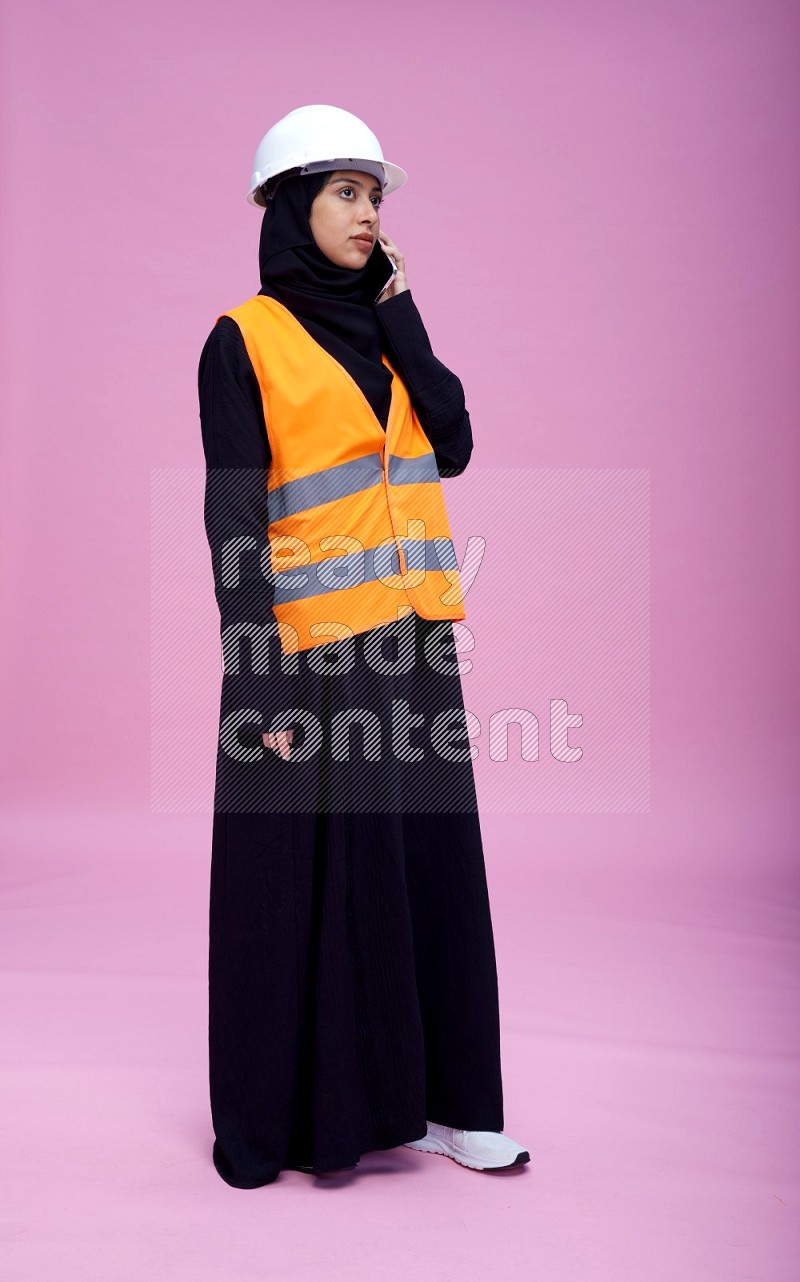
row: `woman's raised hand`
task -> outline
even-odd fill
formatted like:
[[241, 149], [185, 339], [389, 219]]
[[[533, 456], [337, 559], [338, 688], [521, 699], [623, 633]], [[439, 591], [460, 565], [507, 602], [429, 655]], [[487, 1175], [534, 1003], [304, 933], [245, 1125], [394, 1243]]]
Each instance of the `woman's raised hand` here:
[[397, 269], [397, 273], [391, 285], [380, 298], [378, 305], [386, 300], [409, 288], [406, 277], [405, 262], [404, 257], [395, 244], [384, 231], [378, 231], [378, 239], [382, 247], [395, 262]]

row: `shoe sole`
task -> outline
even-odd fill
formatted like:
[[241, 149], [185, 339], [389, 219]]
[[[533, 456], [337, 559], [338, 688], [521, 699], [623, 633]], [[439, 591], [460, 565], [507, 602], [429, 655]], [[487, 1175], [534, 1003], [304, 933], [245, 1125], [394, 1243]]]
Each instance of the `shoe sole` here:
[[527, 1150], [523, 1150], [516, 1155], [513, 1161], [499, 1165], [488, 1165], [470, 1157], [467, 1153], [454, 1146], [447, 1145], [444, 1141], [440, 1143], [426, 1137], [419, 1141], [408, 1142], [403, 1145], [420, 1151], [448, 1157], [460, 1164], [471, 1169], [487, 1171], [504, 1170], [523, 1165], [530, 1162], [530, 1155]]

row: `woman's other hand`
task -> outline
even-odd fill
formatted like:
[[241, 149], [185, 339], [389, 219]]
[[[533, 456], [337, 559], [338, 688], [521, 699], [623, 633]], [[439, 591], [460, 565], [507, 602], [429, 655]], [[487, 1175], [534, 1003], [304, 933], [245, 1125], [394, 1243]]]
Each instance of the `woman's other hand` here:
[[395, 262], [397, 269], [397, 273], [391, 285], [380, 298], [378, 305], [388, 299], [400, 293], [409, 288], [406, 277], [404, 257], [395, 244], [384, 231], [378, 231], [378, 239], [383, 249]]
[[270, 733], [265, 733], [261, 736], [265, 747], [279, 751], [280, 754], [284, 760], [289, 760], [290, 753], [289, 746], [293, 737], [293, 730], [292, 728], [283, 731], [279, 731], [274, 734]]

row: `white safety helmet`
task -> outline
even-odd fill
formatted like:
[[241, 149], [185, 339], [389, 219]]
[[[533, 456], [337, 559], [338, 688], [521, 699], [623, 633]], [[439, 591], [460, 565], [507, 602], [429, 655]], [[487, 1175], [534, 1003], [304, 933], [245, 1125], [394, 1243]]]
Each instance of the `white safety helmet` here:
[[311, 104], [294, 109], [276, 123], [261, 140], [256, 151], [247, 200], [253, 205], [264, 207], [266, 203], [262, 187], [267, 180], [299, 166], [301, 174], [340, 169], [361, 169], [374, 175], [381, 184], [385, 196], [407, 182], [407, 172], [385, 160], [377, 137], [357, 116], [341, 108], [322, 104]]

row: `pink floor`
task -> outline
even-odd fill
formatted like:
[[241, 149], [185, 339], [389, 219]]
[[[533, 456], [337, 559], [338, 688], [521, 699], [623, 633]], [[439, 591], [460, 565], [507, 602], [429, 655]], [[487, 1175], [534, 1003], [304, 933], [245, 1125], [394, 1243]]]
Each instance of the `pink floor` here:
[[273, 1185], [247, 1192], [225, 1186], [212, 1167], [206, 1069], [206, 911], [210, 821], [207, 816], [97, 813], [5, 816], [2, 845], [14, 855], [4, 886], [3, 985], [7, 1012], [3, 1065], [4, 1275], [11, 1279], [248, 1281], [252, 1279], [433, 1280], [535, 1278], [583, 1282], [705, 1282], [794, 1278], [798, 1231], [798, 896], [792, 881], [790, 818], [772, 804], [768, 842], [762, 813], [738, 799], [727, 809], [624, 816], [485, 816], [484, 825], [500, 975], [507, 1132], [532, 1150], [528, 1167], [490, 1176], [403, 1148], [364, 1156], [357, 1171], [320, 1180], [288, 1171]]

